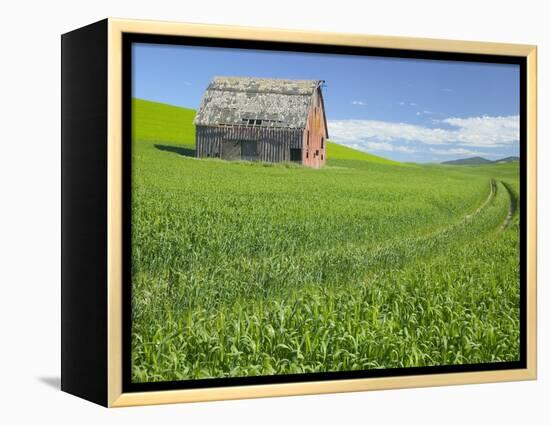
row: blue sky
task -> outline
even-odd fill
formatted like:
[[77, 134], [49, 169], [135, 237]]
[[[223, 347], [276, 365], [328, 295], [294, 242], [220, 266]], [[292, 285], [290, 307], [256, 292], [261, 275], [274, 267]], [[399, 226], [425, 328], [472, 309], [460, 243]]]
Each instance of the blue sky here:
[[145, 44], [134, 44], [133, 49], [133, 97], [197, 109], [209, 81], [216, 75], [325, 80], [323, 90], [330, 138], [336, 142], [399, 161], [438, 162], [477, 155], [492, 159], [519, 154], [519, 66], [513, 65], [336, 55]]

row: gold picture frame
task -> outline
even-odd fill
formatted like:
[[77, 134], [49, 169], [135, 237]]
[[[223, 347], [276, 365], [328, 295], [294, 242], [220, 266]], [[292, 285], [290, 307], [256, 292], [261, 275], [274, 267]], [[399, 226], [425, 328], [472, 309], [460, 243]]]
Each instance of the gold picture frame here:
[[[62, 347], [67, 366], [62, 375], [62, 389], [110, 407], [297, 395], [465, 384], [536, 379], [537, 350], [536, 345], [537, 326], [536, 322], [537, 192], [537, 154], [536, 150], [537, 128], [537, 46], [528, 45], [332, 33], [247, 27], [130, 20], [109, 18], [82, 30], [77, 30], [64, 36], [64, 53], [66, 70], [63, 79], [67, 97], [62, 100], [67, 106], [71, 105], [71, 85], [82, 84], [71, 65], [79, 56], [75, 52], [85, 45], [87, 39], [99, 38], [106, 68], [104, 77], [106, 106], [105, 131], [105, 189], [105, 287], [100, 287], [101, 315], [105, 316], [106, 329], [101, 332], [98, 339], [104, 339], [104, 345], [94, 357], [106, 357], [100, 375], [99, 391], [80, 389], [82, 385], [72, 378], [77, 372], [78, 340], [75, 335], [94, 326], [89, 323], [79, 330], [77, 322], [66, 326], [63, 337], [66, 346]], [[527, 161], [526, 165], [527, 193], [526, 263], [522, 266], [526, 274], [526, 321], [525, 326], [526, 352], [526, 368], [503, 370], [475, 371], [298, 382], [130, 392], [123, 392], [123, 226], [123, 129], [123, 60], [123, 38], [125, 34], [133, 34], [178, 37], [194, 37], [267, 42], [409, 50], [416, 51], [481, 55], [499, 55], [522, 58], [526, 61], [526, 114], [525, 121]], [[69, 270], [63, 279], [64, 325], [74, 319], [82, 301], [69, 290], [76, 285]], [[66, 146], [71, 142], [73, 123], [64, 117]], [[63, 192], [69, 215], [72, 207], [71, 195]], [[66, 236], [70, 238], [70, 230], [63, 227]], [[66, 172], [67, 179], [71, 178], [71, 171]], [[65, 264], [72, 261], [67, 258], [63, 258]], [[95, 380], [85, 376], [82, 380]]]

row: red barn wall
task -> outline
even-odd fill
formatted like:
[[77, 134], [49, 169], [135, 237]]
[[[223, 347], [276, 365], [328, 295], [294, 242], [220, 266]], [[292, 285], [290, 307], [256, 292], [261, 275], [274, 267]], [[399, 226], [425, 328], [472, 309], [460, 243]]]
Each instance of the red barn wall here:
[[325, 122], [323, 102], [318, 90], [316, 90], [312, 99], [312, 106], [309, 111], [305, 131], [304, 129], [302, 160], [303, 164], [310, 167], [318, 168], [324, 166], [326, 162], [326, 142], [325, 138], [327, 134], [327, 130], [325, 126]]

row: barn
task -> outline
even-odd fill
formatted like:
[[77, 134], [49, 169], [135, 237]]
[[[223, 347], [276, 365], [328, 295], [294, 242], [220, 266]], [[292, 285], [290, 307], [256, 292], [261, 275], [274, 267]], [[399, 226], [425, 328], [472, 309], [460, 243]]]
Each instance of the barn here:
[[326, 161], [326, 141], [328, 137], [328, 131], [321, 88], [324, 80], [295, 80], [243, 77], [214, 77], [205, 92], [195, 118], [196, 132], [196, 155], [201, 158], [212, 157], [228, 160], [240, 160], [274, 162], [294, 162], [315, 168], [322, 167]]

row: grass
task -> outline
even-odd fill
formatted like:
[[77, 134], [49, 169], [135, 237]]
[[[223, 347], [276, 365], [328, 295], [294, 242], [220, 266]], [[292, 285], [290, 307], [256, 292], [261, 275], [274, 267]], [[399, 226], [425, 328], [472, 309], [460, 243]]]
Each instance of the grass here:
[[133, 99], [132, 103], [133, 111], [133, 139], [138, 140], [158, 141], [165, 143], [174, 143], [194, 146], [195, 134], [195, 128], [193, 124], [193, 120], [195, 115], [195, 110], [154, 102], [138, 99]]
[[371, 163], [391, 165], [398, 166], [405, 166], [405, 164], [396, 162], [388, 159], [364, 152], [358, 151], [345, 146], [334, 143], [329, 141], [327, 144], [327, 158], [335, 160], [363, 161], [367, 161]]
[[138, 382], [365, 369], [511, 361], [519, 358], [519, 220], [517, 208], [509, 219], [510, 205], [519, 199], [518, 166], [513, 163], [471, 167], [403, 165], [331, 143], [327, 145], [327, 167], [317, 170], [293, 166], [193, 158], [194, 130], [191, 122], [195, 111], [139, 100], [134, 100], [132, 282], [132, 380]]

